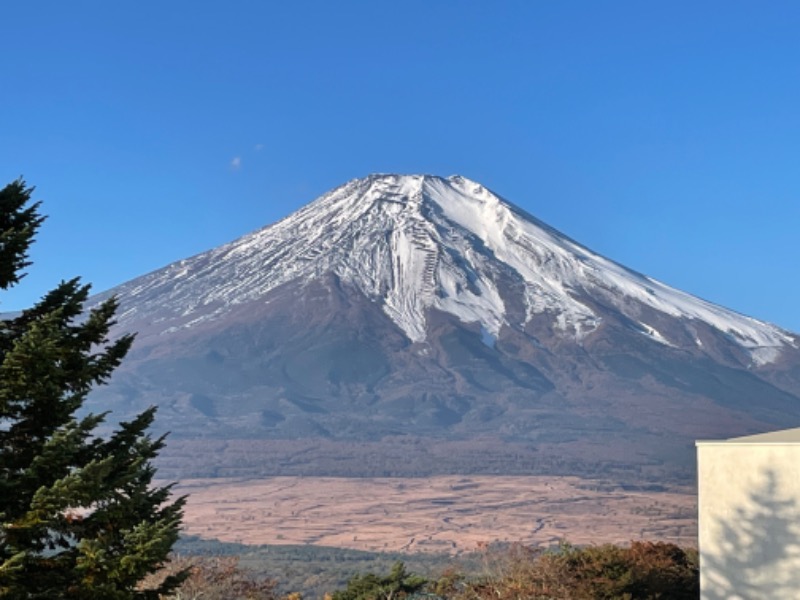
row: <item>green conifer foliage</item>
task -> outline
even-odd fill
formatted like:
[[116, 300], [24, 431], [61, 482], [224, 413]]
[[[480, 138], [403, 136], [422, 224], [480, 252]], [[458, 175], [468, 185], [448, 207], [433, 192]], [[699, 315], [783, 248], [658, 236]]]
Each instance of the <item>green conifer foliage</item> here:
[[353, 576], [348, 582], [346, 589], [335, 592], [332, 596], [332, 600], [401, 600], [421, 590], [427, 583], [426, 579], [407, 571], [403, 562], [398, 562], [393, 565], [390, 573], [384, 577], [371, 573]]
[[[107, 380], [129, 350], [134, 337], [129, 335], [109, 341], [109, 331], [118, 305], [113, 298], [85, 313], [84, 308], [90, 289], [75, 279], [61, 283], [31, 308], [12, 318], [0, 319], [0, 599], [155, 599], [177, 587], [184, 574], [171, 577], [156, 589], [140, 589], [139, 581], [162, 566], [178, 536], [185, 499], [171, 500], [169, 487], [153, 487], [153, 460], [164, 445], [163, 437], [153, 439], [147, 432], [155, 417], [153, 407], [104, 438], [94, 433], [107, 415], [78, 415], [89, 390]], [[0, 290], [6, 290], [19, 282], [28, 263], [28, 249], [43, 219], [30, 199], [33, 191], [20, 179], [0, 190]]]

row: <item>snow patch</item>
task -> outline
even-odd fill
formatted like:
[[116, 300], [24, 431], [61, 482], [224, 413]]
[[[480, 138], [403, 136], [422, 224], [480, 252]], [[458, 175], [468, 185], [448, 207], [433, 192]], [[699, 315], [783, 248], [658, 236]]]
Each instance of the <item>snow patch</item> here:
[[780, 347], [762, 347], [753, 349], [750, 354], [755, 366], [762, 366], [774, 362], [780, 355]]
[[675, 346], [665, 338], [659, 331], [645, 323], [639, 322], [638, 324], [641, 329], [640, 331], [645, 335], [658, 342], [671, 347]]
[[497, 340], [497, 336], [491, 333], [485, 326], [481, 325], [480, 334], [481, 339], [482, 343], [491, 348], [494, 348]]

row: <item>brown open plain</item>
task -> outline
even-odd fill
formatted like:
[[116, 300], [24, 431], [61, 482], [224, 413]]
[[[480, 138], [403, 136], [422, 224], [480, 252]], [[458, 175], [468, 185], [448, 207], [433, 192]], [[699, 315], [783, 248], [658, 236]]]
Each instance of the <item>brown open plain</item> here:
[[442, 552], [456, 553], [475, 550], [494, 541], [547, 545], [563, 539], [575, 544], [625, 543], [641, 539], [667, 541], [696, 547], [696, 497], [692, 489], [663, 492], [630, 491], [575, 477], [527, 476], [436, 476], [424, 478], [350, 478], [278, 476], [259, 479], [220, 478], [183, 480], [175, 490], [189, 497], [184, 524], [186, 533], [203, 538], [248, 544], [309, 544], [375, 551]]

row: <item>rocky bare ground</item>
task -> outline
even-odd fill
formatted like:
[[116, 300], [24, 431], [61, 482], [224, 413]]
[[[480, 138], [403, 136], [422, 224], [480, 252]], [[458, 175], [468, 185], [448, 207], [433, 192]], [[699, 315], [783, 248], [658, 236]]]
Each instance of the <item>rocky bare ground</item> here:
[[189, 495], [184, 532], [202, 538], [247, 544], [308, 544], [375, 551], [440, 552], [456, 553], [473, 551], [494, 542], [552, 545], [564, 540], [577, 544], [627, 543], [633, 540], [662, 540], [690, 546], [696, 545], [696, 501], [692, 489], [680, 489], [669, 492], [628, 491], [602, 482], [570, 477], [512, 476], [443, 476], [426, 478], [352, 478], [274, 477], [262, 479], [227, 478], [184, 480], [175, 490]]

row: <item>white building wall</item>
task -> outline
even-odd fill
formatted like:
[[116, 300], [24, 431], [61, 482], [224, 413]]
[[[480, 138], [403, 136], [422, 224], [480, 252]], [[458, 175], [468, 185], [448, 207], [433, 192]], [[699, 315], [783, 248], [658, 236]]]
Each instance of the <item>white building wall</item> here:
[[702, 600], [800, 600], [800, 443], [740, 443], [735, 439], [721, 442], [698, 442], [698, 518]]

